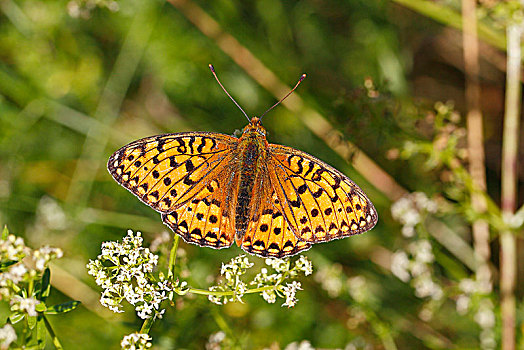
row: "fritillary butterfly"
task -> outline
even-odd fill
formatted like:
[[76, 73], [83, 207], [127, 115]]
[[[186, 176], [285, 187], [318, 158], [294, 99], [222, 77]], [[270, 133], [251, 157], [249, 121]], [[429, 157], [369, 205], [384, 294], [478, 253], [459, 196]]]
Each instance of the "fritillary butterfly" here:
[[[108, 160], [108, 170], [116, 181], [153, 209], [161, 213], [162, 221], [188, 243], [219, 249], [231, 246], [233, 240], [246, 252], [264, 257], [280, 257], [289, 256], [310, 248], [313, 243], [325, 242], [365, 232], [374, 227], [378, 218], [375, 208], [360, 188], [351, 180], [333, 167], [306, 153], [289, 147], [268, 143], [265, 130], [259, 117], [248, 118], [250, 121], [239, 138], [218, 133], [204, 132], [190, 132], [166, 134], [144, 138], [133, 142], [116, 151]], [[273, 106], [270, 110], [295, 90], [305, 76], [304, 74], [291, 92]]]

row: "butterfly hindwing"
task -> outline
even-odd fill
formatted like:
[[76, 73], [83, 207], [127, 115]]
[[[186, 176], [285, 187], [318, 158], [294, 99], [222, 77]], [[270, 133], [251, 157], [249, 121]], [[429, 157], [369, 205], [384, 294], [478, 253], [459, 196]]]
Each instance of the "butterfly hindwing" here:
[[142, 139], [131, 143], [117, 151], [109, 158], [108, 169], [115, 180], [149, 206], [162, 213], [169, 213], [177, 206], [187, 201], [201, 191], [203, 187], [213, 186], [212, 173], [229, 162], [231, 145], [236, 144], [236, 139], [230, 136], [215, 133], [197, 132], [189, 132], [187, 133], [165, 134]]
[[241, 243], [241, 248], [249, 253], [265, 257], [273, 257], [280, 258], [297, 254], [299, 252], [310, 248], [311, 244], [298, 239], [284, 216], [276, 194], [272, 187], [269, 187], [271, 194], [263, 199], [263, 205], [261, 205], [259, 214], [250, 223]]
[[374, 227], [378, 219], [375, 208], [360, 188], [346, 176], [329, 165], [306, 153], [284, 146], [271, 144], [269, 150], [273, 165], [269, 166], [271, 181], [277, 184], [276, 189], [277, 196], [282, 204], [282, 210], [294, 232], [300, 240], [313, 243], [323, 242], [345, 237], [364, 232]]
[[230, 190], [226, 183], [221, 183], [220, 180], [216, 180], [216, 185], [213, 189], [207, 186], [190, 200], [181, 205], [168, 213], [162, 213], [162, 219], [164, 223], [183, 238], [186, 242], [219, 249], [228, 247], [232, 244], [234, 235], [228, 203], [225, 203], [226, 197], [223, 195]]

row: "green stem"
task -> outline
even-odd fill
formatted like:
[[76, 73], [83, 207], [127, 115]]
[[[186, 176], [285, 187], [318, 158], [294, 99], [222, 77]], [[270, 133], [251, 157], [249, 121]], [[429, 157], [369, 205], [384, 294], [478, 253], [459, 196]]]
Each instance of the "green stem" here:
[[176, 263], [176, 257], [179, 241], [179, 235], [175, 233], [173, 241], [173, 245], [170, 254], [168, 270], [168, 276], [167, 276], [169, 281], [174, 282], [174, 271]]
[[[204, 295], [225, 296], [231, 296], [235, 294], [235, 291], [211, 291], [202, 289], [190, 288], [187, 292], [195, 294]], [[266, 286], [264, 287], [257, 288], [253, 289], [250, 289], [246, 290], [244, 294], [260, 293], [261, 292], [265, 291], [274, 290], [276, 286]]]
[[241, 349], [239, 345], [239, 341], [234, 332], [220, 313], [216, 307], [212, 307], [214, 308], [211, 308], [211, 314], [219, 327], [226, 335], [231, 341], [232, 339], [231, 349]]
[[140, 333], [144, 334], [148, 334], [154, 322], [154, 318], [152, 317], [145, 319], [139, 332]]
[[56, 349], [63, 349], [63, 348], [51, 325], [45, 315], [42, 315], [46, 328], [49, 334]]

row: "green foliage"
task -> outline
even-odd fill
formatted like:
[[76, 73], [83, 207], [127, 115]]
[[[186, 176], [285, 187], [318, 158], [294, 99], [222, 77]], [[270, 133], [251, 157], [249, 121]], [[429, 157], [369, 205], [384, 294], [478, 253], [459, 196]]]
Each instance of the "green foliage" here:
[[3, 236], [5, 239], [0, 240], [0, 293], [1, 299], [5, 304], [9, 303], [10, 313], [2, 330], [0, 340], [1, 347], [20, 348], [33, 348], [44, 349], [46, 345], [47, 334], [48, 334], [56, 348], [62, 348], [61, 343], [56, 336], [46, 315], [66, 313], [75, 309], [81, 303], [77, 301], [71, 301], [63, 304], [48, 306], [46, 302], [51, 290], [50, 279], [50, 270], [47, 266], [50, 261], [62, 257], [62, 253], [60, 249], [53, 248], [46, 246], [36, 250], [32, 250], [25, 245], [22, 239], [11, 234], [5, 227]]
[[[522, 22], [522, 7], [519, 1], [482, 1], [477, 5], [479, 38], [492, 47], [482, 49], [481, 65], [487, 127], [488, 182], [486, 190], [476, 187], [468, 168], [465, 113], [461, 41], [450, 28], [462, 28], [461, 2], [420, 0], [368, 1], [221, 1], [3, 0], [0, 5], [0, 223], [20, 235], [15, 239], [4, 226], [1, 239], [14, 248], [8, 254], [0, 250], [1, 288], [8, 285], [0, 303], [0, 348], [9, 343], [21, 346], [98, 349], [131, 348], [132, 344], [151, 345], [159, 349], [190, 348], [314, 348], [498, 348], [501, 337], [496, 236], [503, 231], [520, 234], [524, 220], [524, 208], [511, 217], [503, 217], [498, 205], [500, 141], [497, 137], [504, 93], [503, 54], [507, 26]], [[254, 279], [229, 279], [221, 274], [221, 265], [234, 264], [239, 249], [213, 250], [179, 243], [161, 222], [159, 215], [114, 183], [104, 167], [110, 154], [129, 141], [155, 134], [195, 130], [233, 134], [246, 120], [216, 84], [206, 65], [213, 63], [227, 88], [250, 116], [262, 113], [305, 71], [308, 77], [285, 105], [272, 110], [264, 119], [269, 142], [288, 145], [306, 151], [342, 170], [364, 189], [377, 208], [380, 223], [372, 231], [348, 239], [317, 245], [305, 254], [315, 267], [312, 277], [300, 279], [299, 303], [289, 309], [243, 292], [273, 291], [276, 297], [284, 297], [298, 286], [282, 280], [296, 265], [274, 273], [258, 258], [249, 259], [260, 272], [259, 284], [248, 284]], [[147, 303], [114, 302], [118, 315], [100, 306], [101, 289], [85, 268], [86, 263], [100, 254], [101, 243], [119, 240], [123, 229], [140, 230], [151, 244], [140, 246], [159, 258], [151, 269], [141, 271], [150, 289], [148, 304], [164, 291], [163, 307], [153, 308], [151, 316], [165, 307], [163, 318], [148, 323], [131, 311]], [[476, 279], [477, 259], [470, 226], [479, 219], [489, 224], [491, 235], [490, 285]], [[33, 248], [47, 243], [61, 248], [65, 256], [48, 268], [45, 251], [28, 249], [21, 237]], [[522, 347], [523, 289], [520, 282], [516, 290], [518, 343]], [[32, 266], [20, 277], [10, 277], [30, 256], [45, 263]], [[122, 264], [105, 260], [96, 271], [116, 271]], [[393, 193], [380, 185], [388, 181], [387, 174], [402, 191]], [[487, 210], [476, 210], [472, 204], [476, 195], [485, 199]], [[197, 294], [213, 295], [225, 305], [216, 305]], [[380, 166], [370, 172], [362, 156]], [[193, 287], [210, 285], [217, 283], [215, 292]], [[145, 265], [153, 258], [142, 251]], [[137, 274], [124, 285], [136, 285]], [[228, 300], [242, 295], [242, 302]], [[116, 274], [108, 279], [116, 286]]]

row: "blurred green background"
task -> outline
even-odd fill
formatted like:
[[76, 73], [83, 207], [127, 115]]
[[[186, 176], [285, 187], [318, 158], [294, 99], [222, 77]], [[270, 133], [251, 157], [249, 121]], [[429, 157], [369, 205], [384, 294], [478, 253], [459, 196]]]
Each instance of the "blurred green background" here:
[[[231, 134], [245, 125], [247, 121], [214, 81], [207, 65], [212, 62], [223, 84], [250, 116], [261, 114], [292, 87], [303, 72], [308, 77], [288, 101], [264, 117], [269, 142], [283, 144], [308, 152], [341, 170], [363, 188], [378, 210], [379, 222], [375, 229], [360, 236], [318, 245], [306, 253], [317, 272], [313, 277], [303, 279], [298, 305], [292, 310], [264, 302], [259, 296], [246, 296], [244, 304], [213, 305], [202, 297], [183, 296], [152, 329], [155, 349], [204, 348], [212, 334], [222, 330], [242, 348], [285, 348], [288, 344], [305, 340], [320, 348], [369, 349], [479, 347], [479, 326], [474, 314], [458, 314], [453, 296], [433, 305], [431, 318], [423, 315], [429, 299], [417, 297], [412, 286], [390, 273], [391, 254], [410, 243], [401, 233], [402, 226], [392, 218], [390, 206], [406, 192], [421, 191], [432, 197], [447, 198], [441, 174], [424, 168], [424, 159], [397, 160], [394, 152], [408, 140], [431, 140], [431, 125], [420, 126], [436, 101], [452, 100], [459, 113], [465, 111], [462, 33], [456, 28], [460, 20], [460, 3], [454, 0], [431, 2], [435, 9], [423, 1], [336, 0], [266, 1], [197, 0], [149, 1], [68, 1], [0, 0], [0, 222], [35, 248], [45, 244], [62, 248], [66, 255], [52, 267], [53, 297], [57, 302], [73, 299], [83, 301], [78, 310], [50, 320], [66, 348], [117, 349], [123, 335], [139, 329], [141, 322], [131, 311], [114, 316], [98, 305], [99, 291], [85, 269], [86, 262], [98, 255], [102, 241], [122, 239], [127, 229], [142, 231], [148, 242], [167, 229], [161, 222], [160, 216], [114, 182], [106, 170], [107, 159], [116, 149], [136, 139], [165, 132], [210, 131]], [[485, 118], [486, 168], [489, 194], [498, 202], [505, 63], [503, 28], [487, 16], [481, 44], [482, 106]], [[432, 277], [446, 287], [472, 274], [472, 252], [469, 223], [452, 199], [450, 211], [438, 217], [441, 236], [457, 238], [464, 248], [429, 237], [436, 257]], [[190, 284], [205, 289], [219, 272], [221, 263], [242, 252], [237, 246], [221, 251], [180, 244], [186, 252]], [[355, 276], [365, 277], [364, 299], [353, 296]], [[493, 242], [493, 262], [497, 264], [497, 244]]]

